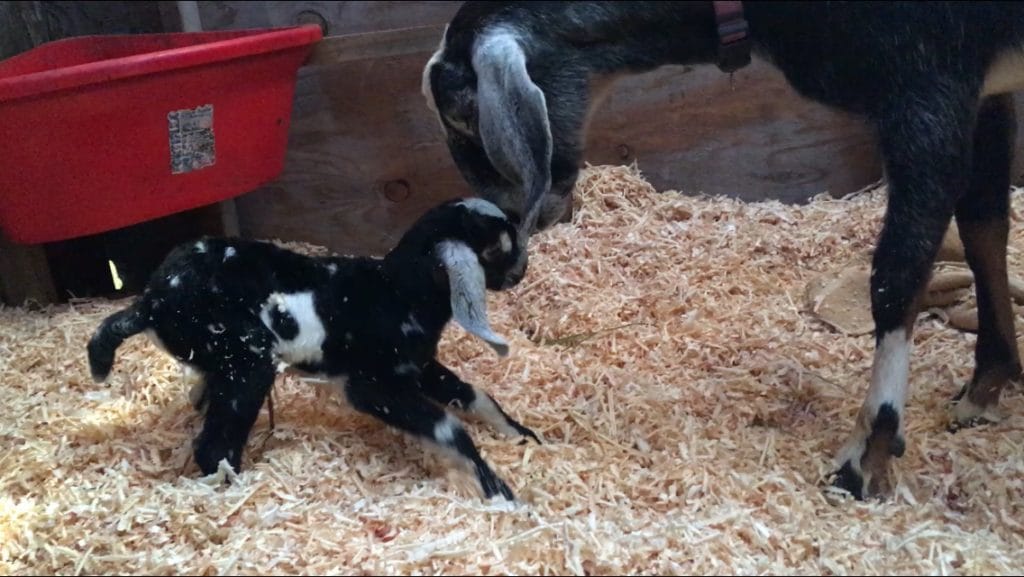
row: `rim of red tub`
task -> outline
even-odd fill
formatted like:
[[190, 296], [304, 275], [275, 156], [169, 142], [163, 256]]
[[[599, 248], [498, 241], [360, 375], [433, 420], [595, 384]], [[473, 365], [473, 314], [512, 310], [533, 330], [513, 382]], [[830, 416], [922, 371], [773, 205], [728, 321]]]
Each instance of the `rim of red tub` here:
[[100, 42], [108, 40], [144, 39], [169, 35], [184, 36], [199, 35], [212, 37], [227, 36], [224, 40], [213, 40], [179, 48], [159, 49], [128, 56], [106, 59], [70, 66], [0, 78], [0, 103], [101, 83], [238, 59], [315, 44], [322, 39], [322, 30], [317, 24], [277, 28], [129, 35], [90, 35], [67, 38], [43, 44], [29, 51], [0, 62], [0, 75], [5, 66], [35, 55], [31, 52], [62, 44]]

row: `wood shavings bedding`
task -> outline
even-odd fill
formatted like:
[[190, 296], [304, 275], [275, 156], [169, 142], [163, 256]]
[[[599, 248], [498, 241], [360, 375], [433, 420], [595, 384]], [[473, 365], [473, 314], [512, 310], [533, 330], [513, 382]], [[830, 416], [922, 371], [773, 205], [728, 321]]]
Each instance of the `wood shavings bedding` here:
[[[267, 412], [262, 412], [249, 444], [243, 472], [223, 487], [185, 467], [198, 425], [178, 368], [142, 336], [125, 341], [108, 385], [94, 384], [88, 376], [84, 345], [99, 321], [124, 302], [80, 301], [39, 311], [0, 308], [0, 573], [11, 574], [138, 573], [237, 574], [751, 574], [1015, 574], [1024, 563], [1024, 405], [1018, 388], [1008, 391], [1003, 405], [1012, 417], [998, 425], [948, 434], [944, 407], [971, 373], [974, 335], [955, 330], [935, 315], [921, 314], [916, 330], [908, 408], [908, 451], [897, 463], [898, 490], [887, 503], [829, 502], [821, 489], [832, 455], [846, 437], [869, 383], [872, 336], [844, 336], [806, 312], [803, 297], [811, 278], [870, 253], [884, 207], [881, 189], [838, 200], [823, 195], [800, 207], [655, 192], [634, 167], [595, 167], [582, 174], [574, 219], [532, 239], [530, 272], [519, 288], [491, 296], [492, 324], [512, 345], [512, 356], [500, 359], [456, 327], [448, 329], [441, 347], [441, 359], [468, 380], [492, 392], [516, 418], [545, 437], [545, 446], [517, 445], [473, 423], [469, 429], [485, 457], [525, 503], [518, 507], [482, 502], [470, 475], [453, 471], [420, 444], [317, 394], [314, 384], [289, 375], [280, 377], [275, 391], [276, 431], [266, 442]], [[1020, 271], [1024, 237], [1016, 214], [1012, 228], [1011, 271]]]

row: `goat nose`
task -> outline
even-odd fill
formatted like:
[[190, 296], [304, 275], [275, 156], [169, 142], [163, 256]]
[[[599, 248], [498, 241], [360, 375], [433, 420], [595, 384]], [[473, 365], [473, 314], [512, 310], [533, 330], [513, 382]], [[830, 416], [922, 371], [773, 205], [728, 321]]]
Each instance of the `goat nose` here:
[[525, 270], [520, 271], [515, 271], [508, 273], [505, 277], [503, 282], [502, 289], [506, 289], [511, 288], [515, 286], [520, 282], [521, 282], [525, 275]]

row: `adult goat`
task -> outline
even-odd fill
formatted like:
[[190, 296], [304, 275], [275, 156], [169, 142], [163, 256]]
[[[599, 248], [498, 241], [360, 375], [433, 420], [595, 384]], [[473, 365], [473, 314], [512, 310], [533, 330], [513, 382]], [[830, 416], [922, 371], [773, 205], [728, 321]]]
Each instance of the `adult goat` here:
[[565, 210], [578, 173], [592, 82], [649, 71], [665, 65], [717, 64], [727, 72], [747, 64], [752, 53], [778, 68], [797, 92], [807, 98], [866, 118], [876, 131], [888, 179], [888, 205], [873, 261], [871, 292], [876, 347], [870, 387], [851, 436], [838, 455], [836, 483], [859, 498], [883, 492], [892, 456], [901, 457], [905, 449], [905, 413], [913, 323], [942, 238], [954, 215], [977, 286], [979, 325], [974, 376], [956, 398], [955, 419], [964, 425], [993, 414], [1004, 386], [1021, 373], [1006, 272], [1010, 173], [1016, 129], [1011, 92], [1024, 86], [1024, 3], [1006, 2], [466, 2], [447, 26], [441, 45], [423, 70], [423, 91], [444, 129], [455, 164], [477, 193], [498, 205], [521, 228], [520, 241], [554, 223]]

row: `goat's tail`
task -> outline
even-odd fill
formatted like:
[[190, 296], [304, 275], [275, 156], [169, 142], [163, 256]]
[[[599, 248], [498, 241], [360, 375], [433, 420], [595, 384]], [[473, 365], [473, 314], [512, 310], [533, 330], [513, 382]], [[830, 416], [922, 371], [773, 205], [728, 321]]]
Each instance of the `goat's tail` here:
[[147, 329], [146, 317], [140, 309], [140, 303], [136, 302], [129, 307], [107, 317], [93, 335], [88, 344], [88, 356], [92, 377], [97, 382], [105, 381], [112, 368], [117, 350], [124, 340]]

